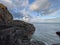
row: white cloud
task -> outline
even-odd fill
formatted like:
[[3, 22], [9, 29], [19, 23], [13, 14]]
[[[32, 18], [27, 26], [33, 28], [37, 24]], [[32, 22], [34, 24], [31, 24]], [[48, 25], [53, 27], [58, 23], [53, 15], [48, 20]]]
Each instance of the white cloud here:
[[54, 0], [55, 1], [51, 0], [53, 1], [51, 3], [50, 0], [37, 0], [31, 4], [29, 8], [31, 11], [35, 11], [41, 13], [42, 14], [46, 14], [44, 15], [49, 14], [50, 14], [60, 9], [60, 7], [58, 5], [60, 4], [59, 2], [58, 4], [59, 0], [57, 2]]
[[[28, 0], [0, 0], [0, 3], [1, 3], [7, 6], [10, 9], [11, 9], [15, 11], [15, 13], [18, 11], [18, 15], [20, 13], [24, 14], [24, 16], [28, 17], [29, 14], [29, 11], [26, 10], [26, 9], [29, 6], [29, 8], [31, 11], [36, 11], [36, 12], [39, 12], [40, 11], [43, 14], [57, 15], [57, 13], [53, 13], [53, 12], [56, 12], [57, 10], [60, 10], [60, 8], [57, 9], [57, 8], [51, 8], [51, 6], [54, 6], [54, 4], [52, 5], [52, 3], [51, 2], [49, 2], [49, 0], [37, 0], [30, 5], [28, 4]], [[31, 21], [33, 21], [33, 22], [36, 21], [36, 22], [39, 22], [40, 21], [40, 22], [43, 22], [46, 21], [46, 19], [42, 19], [41, 17], [38, 18], [36, 17], [31, 20]], [[19, 10], [19, 9], [24, 8], [22, 10]], [[53, 14], [50, 14], [50, 13], [53, 13]], [[18, 19], [17, 17], [16, 19]], [[13, 9], [16, 9], [16, 10]], [[18, 10], [16, 11], [16, 10]], [[37, 15], [39, 15], [37, 14]], [[17, 16], [18, 17], [18, 16]]]
[[[60, 16], [59, 16], [60, 15], [60, 10], [56, 11], [53, 13], [47, 16], [48, 18], [40, 17], [38, 16], [33, 18], [33, 19], [31, 19], [31, 22], [36, 22], [39, 23], [39, 22], [49, 22], [50, 23], [50, 22], [53, 23], [54, 22], [54, 23], [60, 23]], [[58, 16], [57, 15], [58, 15]], [[58, 16], [59, 16], [59, 17]]]
[[26, 7], [28, 4], [28, 0], [0, 0], [0, 4], [1, 3], [5, 5], [9, 8], [11, 9], [14, 8], [19, 8]]
[[26, 18], [28, 16], [28, 12], [24, 9], [21, 11], [20, 11]]
[[48, 8], [49, 4], [50, 5], [48, 2], [48, 0], [37, 0], [32, 4], [30, 5], [30, 9], [33, 10], [43, 9], [46, 8], [44, 9]]
[[12, 3], [12, 1], [10, 0], [1, 0], [9, 3]]
[[42, 11], [41, 10], [41, 14], [48, 15], [54, 14], [56, 12], [60, 10], [60, 8], [56, 9], [51, 9], [47, 10], [49, 9]]
[[[20, 12], [24, 14], [25, 15], [28, 13], [26, 11], [22, 11], [28, 6], [28, 0], [0, 0], [0, 4], [1, 3], [8, 7], [8, 8], [11, 13], [15, 13], [19, 14]], [[19, 17], [18, 14], [17, 17]], [[21, 10], [20, 11], [20, 9], [21, 9]], [[21, 14], [20, 13], [20, 15], [21, 15]]]

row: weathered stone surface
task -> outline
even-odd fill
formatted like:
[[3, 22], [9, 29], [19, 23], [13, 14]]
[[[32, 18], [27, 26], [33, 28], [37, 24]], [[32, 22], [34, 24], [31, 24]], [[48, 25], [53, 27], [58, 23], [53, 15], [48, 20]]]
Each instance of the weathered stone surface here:
[[[16, 23], [12, 25], [6, 25], [5, 27], [3, 26], [2, 25], [3, 29], [1, 27], [0, 34], [1, 34], [0, 37], [2, 37], [1, 40], [4, 40], [2, 39], [7, 40], [8, 40], [10, 44], [11, 41], [11, 44], [9, 45], [12, 45], [16, 43], [17, 42], [21, 41], [21, 43], [18, 43], [21, 44], [22, 43], [23, 45], [25, 41], [30, 42], [31, 37], [35, 30], [36, 29], [31, 27], [35, 27], [31, 24], [29, 24], [25, 23], [25, 26], [22, 22], [21, 25], [17, 25], [19, 24], [15, 25]], [[6, 36], [9, 36], [9, 40], [7, 39], [8, 37]], [[0, 42], [1, 43], [3, 43], [1, 45], [4, 43]], [[18, 22], [17, 21], [17, 23], [18, 23]], [[18, 41], [18, 39], [19, 39], [19, 40]]]
[[[7, 7], [2, 4], [0, 4], [0, 45], [36, 45], [34, 44], [31, 43], [35, 43], [33, 42], [30, 41], [31, 37], [33, 34], [35, 30], [35, 26], [34, 28], [33, 24], [30, 24], [20, 20], [13, 20], [13, 18], [9, 11], [8, 11]], [[36, 42], [37, 43], [39, 43], [37, 45], [40, 45], [40, 43]]]
[[23, 27], [24, 28], [24, 32], [27, 33], [23, 35], [28, 35], [29, 38], [31, 38], [31, 36], [34, 32], [35, 31], [35, 27], [31, 24], [27, 23], [23, 21], [15, 20], [13, 20], [13, 25], [19, 27]]
[[12, 14], [8, 11], [7, 7], [0, 3], [0, 26], [1, 24], [1, 23], [6, 24], [10, 23], [11, 21], [12, 23], [13, 18]]

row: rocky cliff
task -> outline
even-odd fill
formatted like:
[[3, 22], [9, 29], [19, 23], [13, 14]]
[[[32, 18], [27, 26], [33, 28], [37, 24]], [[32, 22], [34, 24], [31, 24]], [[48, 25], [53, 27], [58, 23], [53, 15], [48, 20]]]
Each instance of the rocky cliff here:
[[[7, 7], [2, 4], [0, 4], [0, 45], [33, 45], [30, 41], [31, 38], [35, 30], [35, 26], [34, 28], [33, 24], [30, 24], [20, 20], [13, 20], [13, 18], [12, 14], [8, 11]], [[38, 45], [40, 45], [39, 43]], [[43, 43], [42, 42], [42, 44], [43, 44]], [[35, 44], [34, 43], [34, 45], [35, 45]]]

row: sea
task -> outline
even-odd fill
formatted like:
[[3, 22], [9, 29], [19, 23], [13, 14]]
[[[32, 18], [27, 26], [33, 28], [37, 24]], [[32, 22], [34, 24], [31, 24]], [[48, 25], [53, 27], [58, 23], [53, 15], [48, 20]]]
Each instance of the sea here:
[[41, 41], [45, 43], [46, 45], [50, 45], [58, 43], [60, 43], [60, 39], [58, 35], [55, 34], [57, 33], [55, 32], [60, 31], [60, 23], [32, 23], [35, 27], [35, 31], [32, 37], [32, 39], [39, 41]]

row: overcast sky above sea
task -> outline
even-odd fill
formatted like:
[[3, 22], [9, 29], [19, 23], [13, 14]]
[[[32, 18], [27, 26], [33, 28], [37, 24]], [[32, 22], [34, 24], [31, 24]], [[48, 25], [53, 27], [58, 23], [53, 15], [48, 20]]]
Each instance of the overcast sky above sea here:
[[[44, 22], [44, 20], [49, 19], [54, 19], [55, 17], [55, 19], [60, 18], [60, 0], [0, 0], [0, 4], [1, 3], [7, 6], [9, 11], [11, 12], [15, 20], [16, 19], [22, 19], [23, 17], [27, 17], [31, 19], [32, 20], [33, 18], [33, 21], [37, 21], [35, 20], [40, 19], [41, 22], [41, 18]], [[58, 20], [59, 22], [60, 19]], [[56, 20], [54, 20], [54, 21], [55, 21]]]

